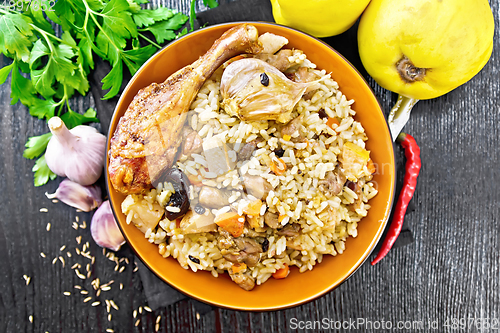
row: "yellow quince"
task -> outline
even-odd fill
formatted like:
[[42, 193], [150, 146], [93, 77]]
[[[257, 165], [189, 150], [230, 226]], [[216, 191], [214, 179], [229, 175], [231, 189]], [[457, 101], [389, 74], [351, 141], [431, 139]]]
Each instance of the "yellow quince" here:
[[361, 60], [368, 73], [383, 87], [404, 96], [415, 99], [428, 99], [440, 96], [467, 82], [481, 70], [491, 56], [493, 44], [494, 22], [492, 12], [487, 0], [448, 1], [440, 0], [372, 0], [361, 17], [358, 32], [358, 43]]
[[310, 34], [317, 37], [326, 37], [336, 35], [346, 31], [355, 23], [370, 1], [371, 0], [271, 0], [273, 15], [276, 23], [292, 27]]

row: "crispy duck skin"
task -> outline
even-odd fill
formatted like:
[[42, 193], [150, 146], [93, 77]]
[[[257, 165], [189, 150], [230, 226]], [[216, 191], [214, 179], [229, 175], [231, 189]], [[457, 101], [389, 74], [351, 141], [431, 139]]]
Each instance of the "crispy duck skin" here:
[[243, 24], [226, 31], [207, 52], [196, 61], [174, 73], [162, 83], [153, 83], [139, 91], [120, 120], [111, 140], [109, 155], [109, 175], [111, 183], [116, 190], [125, 194], [142, 193], [151, 187], [164, 170], [172, 166], [182, 140], [181, 132], [186, 120], [188, 111], [199, 90], [207, 79], [212, 75], [215, 70], [227, 60], [241, 53], [259, 53], [262, 48], [258, 41], [258, 31], [253, 25]]

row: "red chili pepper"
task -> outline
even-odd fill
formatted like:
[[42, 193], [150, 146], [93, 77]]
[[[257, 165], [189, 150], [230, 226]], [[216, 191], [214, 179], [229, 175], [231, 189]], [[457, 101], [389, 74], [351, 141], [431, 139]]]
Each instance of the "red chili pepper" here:
[[418, 175], [421, 167], [420, 150], [414, 138], [410, 134], [401, 133], [396, 140], [401, 143], [401, 144], [405, 150], [405, 154], [407, 161], [405, 166], [406, 170], [405, 174], [403, 187], [400, 193], [391, 225], [377, 257], [370, 263], [374, 265], [384, 258], [393, 246], [401, 231], [405, 215], [408, 205], [414, 194], [417, 182]]

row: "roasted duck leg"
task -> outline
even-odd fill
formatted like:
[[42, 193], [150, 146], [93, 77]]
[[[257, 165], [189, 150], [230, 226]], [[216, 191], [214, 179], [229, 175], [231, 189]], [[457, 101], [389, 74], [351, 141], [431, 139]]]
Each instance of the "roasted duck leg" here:
[[200, 88], [219, 66], [229, 59], [241, 53], [258, 53], [262, 49], [258, 41], [258, 31], [253, 25], [243, 24], [226, 31], [213, 45], [209, 51], [192, 64], [185, 67], [173, 74], [162, 83], [153, 83], [139, 91], [120, 120], [111, 140], [109, 155], [109, 172], [110, 180], [116, 190], [126, 194], [140, 193], [150, 188], [165, 169], [172, 166], [182, 139], [181, 131], [186, 121], [187, 113]]

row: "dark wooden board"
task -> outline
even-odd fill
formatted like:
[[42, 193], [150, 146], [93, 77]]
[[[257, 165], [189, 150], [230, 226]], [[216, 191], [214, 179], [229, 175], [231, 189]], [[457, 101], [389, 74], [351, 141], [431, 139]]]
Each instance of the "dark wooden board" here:
[[[392, 250], [384, 261], [373, 267], [367, 262], [349, 279], [337, 289], [314, 301], [289, 310], [259, 313], [250, 313], [219, 309], [200, 316], [190, 299], [150, 312], [141, 307], [147, 305], [139, 275], [134, 272], [133, 254], [127, 246], [116, 255], [123, 260], [118, 265], [104, 256], [101, 249], [91, 239], [89, 229], [91, 214], [78, 212], [60, 203], [54, 204], [45, 197], [45, 192], [54, 192], [60, 179], [38, 188], [33, 186], [32, 169], [34, 162], [23, 158], [22, 153], [27, 137], [47, 132], [46, 122], [31, 117], [22, 104], [10, 105], [10, 81], [0, 87], [0, 135], [2, 146], [0, 156], [0, 186], [3, 205], [0, 223], [0, 332], [104, 332], [108, 327], [118, 332], [154, 332], [157, 317], [160, 316], [160, 332], [287, 332], [310, 321], [318, 321], [326, 331], [346, 331], [334, 329], [339, 323], [353, 331], [376, 331], [376, 325], [406, 323], [406, 331], [465, 332], [492, 331], [492, 324], [499, 328], [500, 239], [498, 222], [500, 214], [500, 132], [500, 101], [499, 1], [490, 1], [496, 22], [494, 51], [491, 59], [482, 71], [469, 82], [442, 97], [417, 103], [405, 131], [414, 136], [420, 145], [423, 164], [414, 201], [414, 211], [406, 216], [407, 224], [415, 239], [414, 243]], [[344, 55], [362, 72], [387, 112], [396, 100], [396, 95], [381, 88], [364, 72], [357, 54], [355, 27], [345, 33], [326, 40]], [[95, 107], [102, 122], [98, 127], [105, 134], [116, 100], [101, 101], [100, 81], [105, 70], [93, 73], [92, 93], [72, 100], [72, 107], [82, 113], [90, 106]], [[89, 255], [96, 257], [88, 279], [81, 280], [70, 267], [77, 263], [81, 265], [80, 272], [87, 274], [86, 266], [91, 260], [75, 253], [89, 241]], [[114, 279], [111, 290], [100, 293], [100, 305], [90, 306], [96, 299], [90, 281], [98, 277], [102, 284]], [[190, 0], [164, 0], [157, 2], [188, 14]], [[116, 302], [119, 310], [111, 309], [112, 318], [109, 322], [105, 299]], [[373, 329], [352, 324], [362, 319], [372, 322]], [[78, 217], [80, 225], [87, 224], [87, 228], [71, 228]], [[9, 59], [0, 57], [0, 67], [10, 64]], [[452, 326], [460, 319], [465, 320], [466, 327]], [[82, 295], [75, 284], [89, 291], [89, 295]], [[404, 152], [397, 147], [396, 152], [401, 160]], [[91, 301], [83, 302], [87, 296], [93, 296]], [[198, 12], [206, 8], [201, 5], [197, 5]], [[47, 208], [48, 212], [40, 212], [40, 208]], [[23, 275], [30, 278], [29, 285]], [[67, 290], [72, 296], [63, 295]]]

